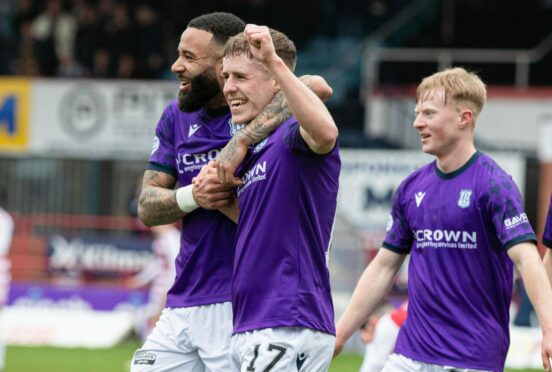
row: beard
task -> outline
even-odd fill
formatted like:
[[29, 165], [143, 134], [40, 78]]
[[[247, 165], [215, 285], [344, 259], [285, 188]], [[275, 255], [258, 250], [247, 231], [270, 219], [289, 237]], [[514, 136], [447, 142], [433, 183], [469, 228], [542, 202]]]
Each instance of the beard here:
[[191, 79], [191, 89], [187, 92], [180, 91], [178, 97], [179, 107], [180, 111], [189, 112], [197, 111], [204, 106], [214, 97], [221, 92], [214, 68], [210, 68]]

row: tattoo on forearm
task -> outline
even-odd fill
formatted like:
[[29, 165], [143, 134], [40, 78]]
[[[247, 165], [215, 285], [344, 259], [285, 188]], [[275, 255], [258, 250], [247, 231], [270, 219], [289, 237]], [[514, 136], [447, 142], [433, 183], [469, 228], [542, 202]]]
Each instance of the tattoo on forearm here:
[[149, 225], [155, 225], [166, 224], [174, 222], [181, 218], [185, 214], [177, 205], [174, 191], [168, 188], [164, 188], [160, 186], [154, 186], [158, 180], [159, 176], [158, 172], [152, 171], [147, 171], [143, 188], [139, 201], [140, 206], [142, 210], [142, 219]]
[[[290, 118], [292, 114], [284, 94], [281, 90], [260, 114], [247, 125], [239, 131], [233, 137], [220, 153], [218, 159], [223, 162], [227, 161], [231, 162], [235, 155], [238, 147], [238, 143], [244, 140], [249, 144], [254, 144], [259, 142], [264, 139], [269, 135], [281, 124], [286, 120]], [[310, 76], [305, 76], [300, 80], [309, 88], [311, 88], [310, 80]]]
[[237, 145], [237, 139], [235, 139], [235, 135], [227, 144], [223, 149], [219, 155], [218, 160], [223, 161], [227, 161], [231, 159], [235, 156], [236, 152]]
[[291, 112], [288, 105], [283, 92], [279, 92], [267, 106], [264, 111], [259, 114], [251, 123], [238, 132], [238, 135], [248, 138], [251, 144], [256, 143], [267, 137], [277, 127], [291, 116]]

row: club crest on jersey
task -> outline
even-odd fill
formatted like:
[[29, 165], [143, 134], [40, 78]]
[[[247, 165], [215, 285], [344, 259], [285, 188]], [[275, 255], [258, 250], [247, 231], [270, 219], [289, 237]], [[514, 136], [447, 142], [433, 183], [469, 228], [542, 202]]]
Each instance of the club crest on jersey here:
[[230, 131], [230, 135], [233, 137], [236, 133], [244, 127], [245, 127], [245, 124], [234, 124], [231, 118], [230, 118], [228, 122]]
[[460, 208], [466, 208], [470, 206], [471, 202], [471, 200], [472, 190], [461, 190], [457, 204]]
[[254, 146], [253, 151], [255, 153], [259, 152], [266, 144], [268, 140], [268, 138], [265, 138], [265, 139], [258, 143]]

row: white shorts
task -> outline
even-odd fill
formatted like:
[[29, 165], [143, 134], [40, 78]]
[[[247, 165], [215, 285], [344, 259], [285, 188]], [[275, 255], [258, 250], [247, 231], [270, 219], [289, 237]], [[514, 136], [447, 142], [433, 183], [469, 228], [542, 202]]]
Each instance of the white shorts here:
[[413, 360], [400, 354], [393, 353], [389, 357], [382, 372], [402, 372], [406, 371], [419, 372], [491, 372], [481, 370], [462, 368], [458, 368], [450, 366], [446, 366], [421, 362]]
[[143, 346], [136, 351], [131, 362], [131, 372], [170, 372], [174, 371], [195, 372], [217, 372], [230, 370], [229, 348], [232, 331], [232, 309], [231, 302], [226, 302], [203, 306], [180, 308], [168, 308], [164, 309], [152, 332], [147, 338]]
[[331, 362], [335, 345], [335, 336], [330, 334], [306, 328], [292, 327], [284, 327], [280, 328], [269, 328], [236, 334], [232, 336], [230, 349], [232, 362], [232, 371], [249, 372], [288, 371], [327, 371]]

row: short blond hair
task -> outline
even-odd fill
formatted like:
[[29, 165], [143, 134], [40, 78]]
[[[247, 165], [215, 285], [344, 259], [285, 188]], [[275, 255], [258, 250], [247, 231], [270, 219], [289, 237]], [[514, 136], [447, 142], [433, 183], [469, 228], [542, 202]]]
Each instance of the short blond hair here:
[[[275, 49], [276, 54], [280, 57], [291, 71], [294, 71], [297, 55], [295, 44], [287, 36], [281, 32], [270, 28], [269, 30]], [[223, 52], [224, 57], [233, 57], [242, 55], [246, 55], [249, 59], [253, 59], [250, 49], [250, 46], [244, 34], [245, 33], [240, 33], [228, 39]]]
[[469, 72], [462, 68], [458, 67], [444, 70], [436, 73], [423, 79], [416, 89], [416, 102], [423, 100], [432, 92], [442, 90], [444, 94], [444, 103], [446, 104], [449, 99], [455, 104], [468, 106], [472, 111], [474, 115], [474, 123], [482, 110], [486, 100], [487, 93], [486, 86], [477, 74]]

